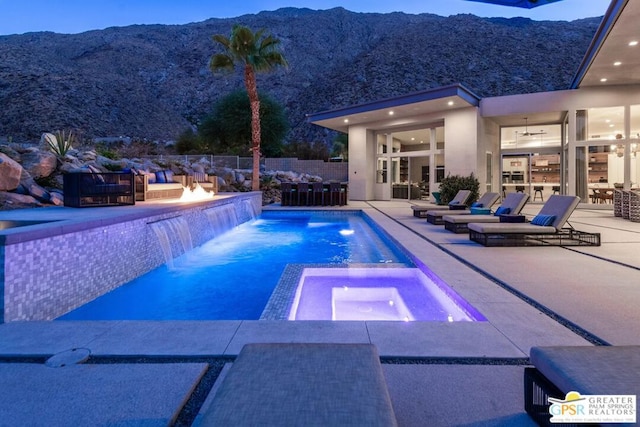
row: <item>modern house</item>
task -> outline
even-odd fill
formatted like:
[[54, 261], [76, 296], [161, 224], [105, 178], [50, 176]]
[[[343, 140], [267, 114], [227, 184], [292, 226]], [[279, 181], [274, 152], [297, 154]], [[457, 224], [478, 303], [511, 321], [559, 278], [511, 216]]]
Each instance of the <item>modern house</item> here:
[[544, 200], [552, 193], [579, 195], [584, 203], [609, 203], [614, 187], [637, 188], [640, 177], [640, 161], [636, 157], [640, 141], [640, 0], [612, 0], [570, 87], [559, 91], [481, 98], [464, 85], [453, 85], [309, 115], [308, 122], [349, 134], [349, 197], [353, 200], [425, 199], [436, 190], [441, 179], [448, 175], [468, 175], [471, 171], [480, 180], [481, 191], [527, 191], [533, 199]]

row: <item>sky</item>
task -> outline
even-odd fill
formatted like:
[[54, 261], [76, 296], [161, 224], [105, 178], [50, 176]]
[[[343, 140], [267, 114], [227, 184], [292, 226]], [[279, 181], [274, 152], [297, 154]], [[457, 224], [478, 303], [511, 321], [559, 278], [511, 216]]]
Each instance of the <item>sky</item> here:
[[0, 0], [0, 35], [19, 34], [28, 32], [47, 31], [69, 34], [104, 28], [137, 24], [183, 24], [203, 21], [210, 18], [229, 18], [287, 7], [307, 8], [321, 10], [341, 7], [356, 12], [388, 13], [398, 11], [412, 14], [429, 13], [445, 16], [466, 13], [484, 17], [510, 17], [521, 16], [536, 20], [571, 20], [604, 15], [611, 0], [565, 0], [531, 9], [515, 8], [461, 0], [260, 0]]

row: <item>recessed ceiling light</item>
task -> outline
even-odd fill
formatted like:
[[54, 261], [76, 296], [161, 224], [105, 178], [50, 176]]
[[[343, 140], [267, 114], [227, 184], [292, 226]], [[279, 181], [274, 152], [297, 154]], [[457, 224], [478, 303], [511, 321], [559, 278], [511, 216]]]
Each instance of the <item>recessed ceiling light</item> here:
[[344, 123], [349, 123], [349, 119], [344, 119]]
[[454, 104], [454, 102], [453, 101], [449, 101], [448, 104], [449, 106], [453, 106]]
[[605, 121], [606, 123], [610, 123], [612, 121], [610, 119], [606, 119]]
[[607, 78], [602, 78], [601, 77], [600, 82], [606, 82], [607, 80]]
[[619, 61], [617, 61], [612, 64], [615, 66], [620, 66], [622, 63]]
[[636, 40], [629, 42], [628, 46], [629, 45], [630, 46], [634, 46], [638, 45], [638, 41], [634, 41]]
[[388, 111], [390, 112], [387, 114], [392, 115], [394, 114], [394, 111]]

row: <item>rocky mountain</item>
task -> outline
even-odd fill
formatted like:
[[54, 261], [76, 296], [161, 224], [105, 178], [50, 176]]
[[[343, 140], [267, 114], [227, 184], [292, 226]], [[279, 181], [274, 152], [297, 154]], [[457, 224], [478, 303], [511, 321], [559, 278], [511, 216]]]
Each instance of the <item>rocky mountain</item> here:
[[321, 11], [287, 8], [232, 19], [214, 19], [186, 25], [136, 25], [70, 35], [45, 32], [0, 37], [0, 139], [10, 138], [15, 141], [38, 139], [42, 132], [60, 129], [76, 129], [86, 137], [126, 136], [140, 138], [170, 140], [206, 115], [216, 100], [243, 85], [241, 73], [214, 76], [208, 69], [209, 58], [219, 50], [210, 37], [215, 34], [229, 34], [233, 25], [239, 23], [255, 29], [264, 28], [282, 41], [281, 47], [290, 65], [288, 69], [259, 76], [258, 87], [284, 105], [290, 121], [289, 141], [330, 141], [332, 133], [305, 122], [306, 114], [460, 82], [482, 96], [489, 96], [563, 89], [567, 88], [600, 22], [600, 17], [573, 21], [533, 21], [528, 19], [481, 18], [471, 15], [445, 17], [429, 14], [412, 15], [402, 13], [380, 14], [353, 13], [342, 8]]

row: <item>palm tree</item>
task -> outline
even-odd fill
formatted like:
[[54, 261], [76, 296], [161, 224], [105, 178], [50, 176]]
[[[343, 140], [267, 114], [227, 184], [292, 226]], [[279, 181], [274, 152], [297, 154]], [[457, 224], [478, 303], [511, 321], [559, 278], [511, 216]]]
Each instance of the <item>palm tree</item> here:
[[278, 50], [279, 40], [270, 35], [264, 36], [264, 29], [254, 32], [247, 27], [240, 25], [234, 25], [229, 38], [222, 35], [214, 35], [213, 40], [224, 47], [225, 52], [213, 55], [210, 61], [210, 69], [214, 72], [221, 70], [234, 70], [237, 63], [244, 67], [244, 82], [249, 97], [251, 109], [251, 119], [253, 166], [252, 189], [257, 192], [260, 188], [259, 168], [261, 136], [260, 121], [260, 103], [257, 89], [256, 72], [268, 72], [279, 66], [287, 66], [287, 62], [282, 53]]

